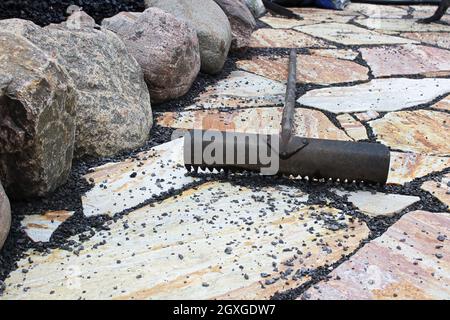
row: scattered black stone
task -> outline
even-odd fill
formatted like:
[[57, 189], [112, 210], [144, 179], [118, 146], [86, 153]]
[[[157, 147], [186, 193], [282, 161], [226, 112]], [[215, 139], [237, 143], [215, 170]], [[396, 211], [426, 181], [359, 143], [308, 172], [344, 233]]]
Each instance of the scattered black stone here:
[[41, 26], [45, 26], [52, 23], [59, 23], [65, 21], [67, 17], [66, 12], [67, 7], [71, 5], [77, 5], [82, 8], [85, 12], [94, 18], [98, 24], [105, 18], [113, 16], [121, 11], [140, 12], [145, 10], [144, 0], [2, 0], [0, 3], [0, 19], [18, 18], [30, 20]]

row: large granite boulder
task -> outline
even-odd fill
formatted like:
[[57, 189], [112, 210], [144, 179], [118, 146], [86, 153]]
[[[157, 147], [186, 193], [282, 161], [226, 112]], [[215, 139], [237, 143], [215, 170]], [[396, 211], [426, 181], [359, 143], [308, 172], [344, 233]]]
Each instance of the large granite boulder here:
[[[0, 31], [0, 178], [10, 197], [19, 198], [43, 196], [52, 191], [65, 182], [68, 177], [71, 167], [75, 134], [75, 125], [76, 91], [73, 83], [66, 69], [60, 65], [54, 57], [48, 54], [20, 35], [13, 34]], [[2, 31], [6, 23], [1, 23], [0, 27]]]
[[266, 10], [266, 9], [262, 1], [263, 0], [244, 0], [247, 6], [250, 10], [255, 18], [258, 18], [265, 14]]
[[184, 21], [177, 19], [172, 15], [157, 8], [150, 8], [139, 14], [122, 13], [118, 16], [103, 20], [102, 25], [117, 33], [124, 42], [130, 53], [136, 58], [144, 73], [144, 77], [149, 89], [152, 102], [158, 103], [179, 97], [187, 93], [198, 74], [200, 70], [200, 57], [199, 44], [196, 32]]
[[98, 25], [93, 27], [84, 12], [81, 19], [69, 18], [66, 23], [41, 28], [28, 21], [16, 19], [0, 21], [0, 28], [9, 32], [22, 35], [56, 59], [66, 68], [75, 85], [78, 92], [78, 101], [76, 107], [76, 132], [75, 155], [111, 156], [126, 150], [139, 147], [147, 140], [152, 124], [152, 113], [149, 92], [144, 80], [142, 69], [118, 36], [109, 30], [99, 30]]
[[230, 48], [232, 37], [230, 24], [227, 17], [220, 7], [213, 0], [145, 0], [146, 7], [157, 7], [167, 12], [172, 14], [176, 17], [185, 21], [196, 30], [199, 39], [201, 60], [201, 71], [210, 74], [216, 74], [222, 70]]
[[0, 184], [0, 249], [1, 249], [8, 235], [10, 229], [11, 223], [11, 213], [10, 204], [7, 196], [6, 195], [1, 183]]
[[251, 12], [246, 5], [244, 0], [214, 0], [222, 9], [227, 16], [229, 20], [231, 26], [232, 32], [232, 38], [231, 51], [240, 51], [247, 48], [250, 42], [251, 35], [256, 26], [256, 21]]

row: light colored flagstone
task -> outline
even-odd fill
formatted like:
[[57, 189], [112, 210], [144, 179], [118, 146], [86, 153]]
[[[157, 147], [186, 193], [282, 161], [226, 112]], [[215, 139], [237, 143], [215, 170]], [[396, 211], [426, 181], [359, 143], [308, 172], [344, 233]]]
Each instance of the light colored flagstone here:
[[450, 157], [443, 157], [431, 156], [414, 153], [392, 152], [391, 153], [390, 169], [387, 183], [392, 184], [397, 184], [402, 185], [415, 179], [425, 176], [434, 172], [439, 172], [449, 167], [450, 167]]
[[430, 31], [435, 32], [439, 31], [444, 32], [450, 32], [450, 26], [439, 24], [434, 23], [428, 24], [423, 24], [417, 23], [417, 19], [390, 19], [368, 18], [358, 18], [355, 22], [363, 26], [373, 30], [378, 30], [382, 32], [386, 31], [403, 32], [426, 32]]
[[362, 58], [368, 63], [375, 77], [409, 74], [419, 74], [446, 75], [450, 74], [450, 51], [442, 49], [427, 46], [407, 44], [409, 45], [396, 46], [365, 48], [361, 48]]
[[194, 100], [195, 104], [186, 109], [207, 108], [233, 108], [246, 107], [283, 105], [285, 97], [286, 87], [284, 83], [287, 79], [283, 80], [283, 83], [250, 73], [242, 71], [233, 71], [228, 77], [206, 88], [205, 91]]
[[306, 19], [310, 16], [320, 16], [329, 17], [333, 19], [336, 17], [353, 17], [358, 14], [357, 13], [351, 10], [332, 10], [320, 8], [308, 7], [290, 7], [289, 10], [290, 10], [297, 14]]
[[372, 217], [383, 216], [392, 216], [400, 212], [416, 202], [420, 201], [420, 197], [394, 194], [387, 194], [379, 192], [361, 191], [352, 192], [336, 190], [336, 193], [341, 196], [347, 196], [348, 201], [352, 203], [362, 212]]
[[435, 45], [446, 49], [450, 49], [450, 33], [446, 32], [406, 32], [401, 34], [402, 37], [405, 37], [409, 39], [420, 41], [420, 42]]
[[450, 111], [450, 96], [448, 96], [431, 106], [431, 108], [440, 110], [449, 111]]
[[302, 20], [296, 19], [290, 19], [275, 17], [267, 15], [259, 19], [268, 25], [273, 28], [278, 29], [290, 29], [297, 26], [311, 25], [330, 22], [347, 23], [354, 17], [350, 16], [333, 15], [321, 13], [316, 13], [314, 14], [310, 14], [304, 15]]
[[363, 140], [368, 139], [366, 128], [360, 122], [356, 120], [349, 114], [343, 114], [336, 117], [339, 122], [346, 132], [352, 139], [357, 140]]
[[379, 117], [379, 113], [371, 110], [371, 111], [364, 112], [360, 113], [356, 113], [355, 115], [359, 120], [363, 122], [368, 122], [366, 121], [372, 120], [378, 117]]
[[21, 225], [24, 231], [30, 239], [36, 242], [48, 242], [53, 234], [59, 226], [75, 213], [71, 211], [62, 211], [49, 211], [44, 214], [40, 215], [28, 215], [21, 221]]
[[[282, 108], [253, 108], [251, 109], [239, 109], [232, 112], [223, 112], [214, 110], [202, 110], [175, 112], [166, 112], [158, 116], [156, 121], [160, 126], [182, 129], [201, 129], [208, 130], [210, 129], [224, 131], [269, 134], [279, 134], [281, 127]], [[347, 140], [351, 140], [343, 131], [339, 129], [320, 111], [301, 108], [297, 108], [295, 114], [295, 134], [301, 136], [312, 138]]]
[[263, 28], [257, 30], [253, 32], [251, 40], [250, 47], [255, 48], [291, 48], [314, 47], [322, 48], [327, 47], [331, 47], [325, 41], [318, 39], [306, 34], [293, 30], [275, 29]]
[[438, 181], [432, 180], [424, 182], [421, 188], [424, 190], [429, 192], [443, 203], [449, 207], [450, 207], [450, 173], [445, 175]]
[[139, 209], [108, 225], [109, 230], [98, 232], [83, 244], [84, 249], [75, 253], [55, 248], [45, 255], [29, 250], [18, 264], [18, 269], [12, 272], [5, 283], [7, 287], [1, 299], [214, 299], [267, 299], [276, 292], [295, 288], [309, 279], [308, 271], [332, 264], [343, 256], [352, 253], [369, 234], [366, 224], [331, 207], [304, 205], [309, 197], [297, 188], [281, 186], [249, 189], [243, 186], [234, 186], [228, 183], [212, 182], [167, 199], [160, 203]]
[[289, 29], [296, 26], [303, 25], [305, 24], [304, 20], [290, 19], [283, 18], [267, 15], [259, 19], [260, 20], [268, 25], [273, 28], [278, 29]]
[[414, 211], [405, 215], [385, 232], [382, 236], [370, 242], [361, 249], [346, 262], [337, 267], [330, 275], [330, 280], [321, 282], [308, 290], [303, 297], [313, 299], [393, 299], [450, 299], [450, 217], [448, 213], [436, 213], [421, 211]]
[[309, 52], [313, 55], [332, 58], [348, 60], [353, 60], [357, 57], [359, 53], [358, 52], [351, 49], [309, 49]]
[[[418, 6], [415, 5], [410, 7], [414, 9], [414, 10], [412, 14], [414, 18], [427, 18], [431, 16], [435, 13], [437, 7], [435, 6], [429, 6], [421, 5], [423, 6], [418, 5]], [[450, 23], [450, 14], [447, 10], [447, 12], [440, 20], [441, 22]]]
[[384, 44], [393, 44], [416, 43], [414, 40], [408, 39], [382, 34], [369, 30], [348, 24], [332, 23], [328, 23], [324, 24], [314, 25], [295, 27], [294, 29], [316, 37], [322, 38], [331, 41], [346, 45], [361, 45]]
[[418, 110], [416, 111], [405, 111], [389, 113], [382, 118], [369, 122], [378, 140], [389, 146], [393, 149], [431, 155], [446, 156], [450, 156], [450, 145], [449, 141], [450, 123], [450, 114], [442, 112], [426, 110]]
[[[329, 84], [358, 81], [363, 81], [368, 79], [368, 68], [351, 61], [344, 61], [336, 58], [311, 55], [297, 55], [297, 81], [306, 83]], [[280, 57], [276, 59], [261, 56], [259, 57], [254, 57], [250, 60], [241, 60], [237, 62], [237, 66], [243, 70], [255, 73], [265, 77], [279, 81], [286, 81], [288, 74], [288, 57]]]
[[82, 196], [83, 211], [85, 216], [89, 217], [99, 215], [107, 215], [112, 216], [115, 214], [134, 207], [148, 200], [172, 190], [180, 189], [198, 180], [186, 175], [186, 170], [183, 163], [183, 138], [165, 143], [139, 154], [134, 158], [128, 159], [122, 162], [114, 163], [110, 163], [93, 169], [93, 172], [86, 175], [85, 179], [94, 184], [93, 188]]
[[317, 108], [336, 113], [347, 112], [374, 111], [394, 111], [415, 106], [429, 102], [443, 94], [450, 92], [450, 79], [429, 78], [425, 79], [389, 78], [391, 79], [374, 79], [367, 83], [350, 86], [327, 88], [318, 89], [309, 91], [298, 99], [298, 102], [304, 105]]
[[407, 15], [408, 13], [406, 9], [390, 5], [366, 4], [364, 3], [350, 3], [345, 9], [346, 11], [359, 13], [372, 18], [380, 18], [384, 19], [393, 18], [401, 18]]

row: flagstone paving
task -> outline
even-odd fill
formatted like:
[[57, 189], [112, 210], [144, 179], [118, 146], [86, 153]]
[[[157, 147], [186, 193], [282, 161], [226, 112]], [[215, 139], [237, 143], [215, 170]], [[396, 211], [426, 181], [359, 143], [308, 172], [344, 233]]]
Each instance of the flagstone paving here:
[[421, 188], [424, 190], [429, 192], [443, 203], [449, 207], [450, 207], [450, 173], [443, 176], [442, 179], [436, 180], [438, 181], [433, 180], [427, 181], [423, 184]]
[[439, 172], [450, 167], [450, 157], [440, 157], [408, 152], [391, 152], [390, 170], [387, 183], [402, 185], [435, 172]]
[[385, 76], [408, 74], [434, 74], [446, 75], [450, 74], [450, 51], [433, 47], [418, 45], [403, 45], [396, 47], [387, 47], [365, 48], [360, 49], [363, 59], [366, 60], [371, 69], [373, 74], [378, 77]]
[[[260, 19], [267, 26], [254, 31], [249, 51], [232, 55], [224, 72], [214, 78], [207, 77], [208, 85], [194, 97], [192, 93], [170, 105], [169, 111], [163, 105], [155, 108], [155, 126], [174, 129], [196, 128], [272, 134], [279, 133], [286, 86], [288, 48], [298, 48], [298, 102], [295, 117], [295, 134], [306, 137], [342, 140], [376, 140], [390, 147], [391, 158], [387, 186], [343, 186], [304, 182], [293, 179], [262, 177], [253, 179], [238, 175], [188, 175], [183, 165], [183, 139], [178, 139], [126, 157], [112, 158], [105, 164], [94, 167], [72, 184], [90, 184], [89, 190], [66, 195], [70, 206], [60, 208], [60, 197], [49, 206], [51, 199], [35, 200], [42, 215], [19, 216], [22, 241], [28, 249], [12, 265], [17, 264], [6, 278], [0, 279], [0, 299], [243, 299], [266, 299], [276, 295], [283, 298], [340, 299], [450, 298], [450, 190], [450, 146], [448, 133], [450, 124], [450, 37], [450, 13], [443, 16], [443, 23], [419, 24], [415, 20], [433, 15], [436, 6], [385, 6], [352, 3], [343, 11], [308, 8], [292, 8], [303, 20], [275, 17], [268, 14]], [[318, 282], [328, 273], [330, 280]]]
[[[257, 108], [238, 110], [231, 112], [211, 110], [202, 110], [178, 112], [166, 112], [157, 117], [156, 121], [160, 126], [181, 129], [200, 129], [207, 130], [212, 129], [226, 131], [268, 134], [276, 134], [280, 132], [281, 126], [282, 107], [277, 108]], [[343, 131], [338, 128], [320, 111], [301, 108], [297, 108], [295, 114], [295, 134], [304, 137], [343, 140], [351, 140]]]
[[309, 91], [299, 98], [298, 102], [303, 105], [317, 108], [336, 113], [345, 112], [374, 111], [394, 111], [416, 106], [430, 102], [442, 95], [450, 92], [450, 79], [431, 78], [427, 79], [388, 78], [390, 79], [374, 79], [367, 83], [350, 86], [327, 88], [318, 89]]
[[[152, 206], [147, 206], [130, 213], [125, 219], [109, 224], [109, 230], [99, 232], [82, 244], [84, 248], [76, 253], [55, 249], [44, 255], [30, 251], [19, 263], [19, 268], [6, 281], [6, 291], [2, 299], [79, 299], [147, 299], [268, 298], [277, 291], [295, 288], [308, 280], [307, 271], [332, 263], [354, 250], [368, 234], [369, 230], [363, 222], [346, 215], [335, 208], [304, 205], [309, 196], [296, 188], [279, 186], [275, 187], [250, 189], [225, 183], [214, 182], [206, 184]], [[28, 273], [22, 273], [21, 269], [27, 269]]]
[[416, 41], [404, 38], [382, 34], [349, 24], [333, 23], [325, 23], [327, 24], [314, 25], [295, 27], [294, 29], [313, 36], [346, 45], [367, 45], [394, 44], [417, 43]]
[[35, 242], [48, 242], [56, 229], [64, 222], [74, 214], [74, 212], [64, 211], [50, 211], [42, 215], [30, 215], [25, 217], [21, 222], [21, 224], [29, 238]]
[[443, 156], [450, 156], [449, 134], [450, 130], [450, 114], [442, 112], [425, 110], [419, 110], [417, 111], [405, 111], [389, 113], [382, 118], [369, 122], [378, 140], [396, 150], [409, 151], [424, 154]]
[[330, 274], [331, 280], [319, 283], [306, 292], [302, 297], [312, 299], [450, 299], [450, 250], [448, 234], [450, 227], [450, 215], [446, 213], [434, 213], [422, 211], [414, 211], [405, 215], [385, 232], [382, 236], [372, 241], [361, 249], [348, 261], [342, 264]]
[[253, 107], [269, 105], [283, 105], [286, 89], [285, 84], [277, 81], [273, 81], [267, 78], [250, 73], [241, 71], [233, 71], [229, 76], [213, 85], [206, 88], [204, 92], [195, 99], [195, 105], [188, 106], [188, 109], [203, 108], [226, 108], [249, 107]]
[[293, 30], [275, 29], [264, 28], [256, 30], [252, 35], [252, 38], [250, 43], [250, 47], [255, 48], [295, 48], [314, 47], [318, 48], [329, 47], [326, 42], [303, 33]]
[[[297, 55], [297, 81], [305, 83], [327, 84], [342, 83], [346, 82], [363, 81], [368, 79], [368, 68], [351, 61], [344, 61], [336, 58], [313, 55]], [[259, 57], [255, 56], [250, 60], [241, 60], [237, 62], [238, 68], [278, 81], [286, 81], [288, 73], [288, 57], [282, 57], [274, 59], [273, 57]]]

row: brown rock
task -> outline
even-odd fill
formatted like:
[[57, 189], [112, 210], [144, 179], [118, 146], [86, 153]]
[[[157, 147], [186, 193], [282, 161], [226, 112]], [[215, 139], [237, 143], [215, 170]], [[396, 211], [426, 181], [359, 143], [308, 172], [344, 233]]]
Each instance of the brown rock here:
[[65, 182], [70, 172], [73, 155], [75, 134], [75, 120], [76, 94], [73, 83], [66, 69], [59, 64], [57, 60], [40, 49], [20, 35], [5, 33], [0, 33], [0, 178], [10, 197], [21, 198], [35, 196], [43, 196], [52, 191]]
[[245, 0], [214, 0], [222, 9], [224, 11], [228, 18], [231, 26], [232, 34], [231, 51], [239, 51], [247, 48], [250, 42], [251, 35], [256, 26], [256, 22], [255, 19], [245, 3]]
[[11, 223], [11, 213], [10, 204], [8, 199], [1, 184], [0, 182], [0, 251], [8, 235]]
[[199, 44], [196, 32], [185, 22], [176, 18], [172, 15], [157, 8], [150, 8], [139, 14], [122, 13], [118, 16], [103, 20], [103, 25], [115, 32], [123, 40], [129, 51], [136, 59], [140, 65], [144, 73], [145, 80], [148, 85], [152, 102], [158, 103], [168, 100], [177, 98], [188, 92], [200, 69], [200, 57]]

